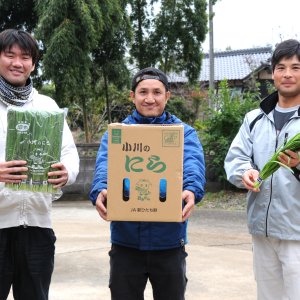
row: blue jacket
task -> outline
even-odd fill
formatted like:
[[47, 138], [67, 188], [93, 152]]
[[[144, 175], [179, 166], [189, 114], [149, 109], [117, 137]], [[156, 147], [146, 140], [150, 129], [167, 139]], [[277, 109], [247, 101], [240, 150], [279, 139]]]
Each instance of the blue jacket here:
[[[175, 248], [187, 243], [187, 221], [183, 222], [127, 222], [113, 221], [111, 224], [111, 242], [117, 244], [142, 250], [158, 250]], [[183, 173], [183, 190], [187, 190], [192, 191], [195, 195], [195, 203], [199, 202], [202, 198], [204, 194], [205, 178], [205, 164], [202, 146], [198, 138], [196, 131], [190, 126], [184, 123], [175, 116], [168, 113], [164, 112], [162, 116], [153, 118], [148, 118], [141, 116], [136, 110], [122, 122], [128, 124], [169, 124], [182, 123], [184, 126], [184, 150]], [[91, 187], [90, 198], [94, 205], [100, 190], [107, 189], [107, 155], [108, 133], [106, 132], [102, 138], [100, 147], [97, 155], [94, 179]]]

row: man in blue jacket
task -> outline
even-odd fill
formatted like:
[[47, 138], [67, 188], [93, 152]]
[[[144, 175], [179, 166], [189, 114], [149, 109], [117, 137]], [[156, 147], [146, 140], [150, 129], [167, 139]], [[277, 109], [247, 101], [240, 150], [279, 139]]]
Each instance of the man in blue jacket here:
[[[184, 127], [183, 189], [182, 196], [183, 201], [182, 222], [125, 222], [115, 221], [111, 222], [111, 238], [112, 246], [110, 252], [110, 276], [109, 285], [111, 292], [111, 300], [144, 300], [144, 291], [149, 278], [153, 289], [154, 300], [183, 300], [187, 283], [186, 272], [186, 259], [185, 245], [187, 241], [187, 221], [191, 214], [195, 204], [201, 200], [204, 194], [205, 176], [205, 166], [202, 146], [194, 129], [180, 120], [175, 116], [165, 111], [165, 107], [170, 97], [169, 83], [166, 75], [158, 69], [152, 68], [146, 68], [141, 70], [133, 77], [130, 95], [137, 109], [122, 122], [129, 124], [175, 124], [182, 123]], [[90, 194], [91, 199], [101, 217], [105, 220], [107, 219], [106, 203], [107, 199], [107, 155], [108, 133], [106, 132], [102, 138], [96, 161], [95, 173]]]

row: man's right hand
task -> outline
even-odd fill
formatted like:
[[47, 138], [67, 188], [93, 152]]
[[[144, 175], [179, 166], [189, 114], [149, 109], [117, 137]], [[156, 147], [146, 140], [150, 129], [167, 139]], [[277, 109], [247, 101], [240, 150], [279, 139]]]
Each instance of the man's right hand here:
[[96, 208], [100, 216], [105, 220], [107, 220], [107, 211], [106, 207], [107, 203], [107, 191], [108, 190], [104, 189], [99, 194], [96, 201]]
[[20, 173], [24, 172], [28, 172], [28, 168], [25, 166], [28, 162], [21, 160], [13, 160], [15, 161], [1, 162], [0, 163], [0, 182], [9, 183], [20, 183], [22, 180], [27, 178], [27, 175], [23, 175]]
[[250, 170], [245, 171], [243, 175], [242, 176], [242, 182], [246, 189], [250, 190], [254, 192], [258, 192], [260, 191], [259, 188], [254, 188], [254, 183], [257, 179], [259, 177], [259, 173], [257, 170], [253, 169], [248, 169]]

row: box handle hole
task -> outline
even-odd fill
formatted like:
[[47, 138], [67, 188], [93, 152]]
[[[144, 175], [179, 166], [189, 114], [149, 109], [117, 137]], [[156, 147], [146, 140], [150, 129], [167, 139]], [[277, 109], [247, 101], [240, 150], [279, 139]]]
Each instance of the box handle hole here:
[[163, 179], [160, 179], [159, 190], [159, 199], [161, 202], [165, 202], [167, 198], [167, 181], [164, 177]]
[[128, 201], [130, 198], [130, 179], [128, 178], [124, 178], [123, 181], [123, 186], [122, 193], [123, 199], [124, 201]]

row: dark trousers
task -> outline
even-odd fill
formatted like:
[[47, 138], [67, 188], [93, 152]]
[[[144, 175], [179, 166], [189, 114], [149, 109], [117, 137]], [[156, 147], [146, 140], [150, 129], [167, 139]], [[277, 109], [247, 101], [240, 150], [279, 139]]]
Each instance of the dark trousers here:
[[144, 300], [144, 292], [148, 278], [152, 286], [154, 300], [185, 300], [184, 296], [187, 282], [186, 273], [186, 260], [187, 254], [184, 247], [166, 250], [152, 251], [142, 251], [137, 249], [119, 246], [120, 245], [113, 245], [109, 253], [110, 257], [110, 278], [109, 285], [111, 292], [111, 300]]
[[44, 300], [48, 299], [48, 293], [52, 274], [54, 267], [54, 257], [56, 237], [52, 229], [35, 227], [15, 227], [11, 228], [0, 229], [0, 300], [6, 300], [12, 285], [14, 299], [19, 300]]

